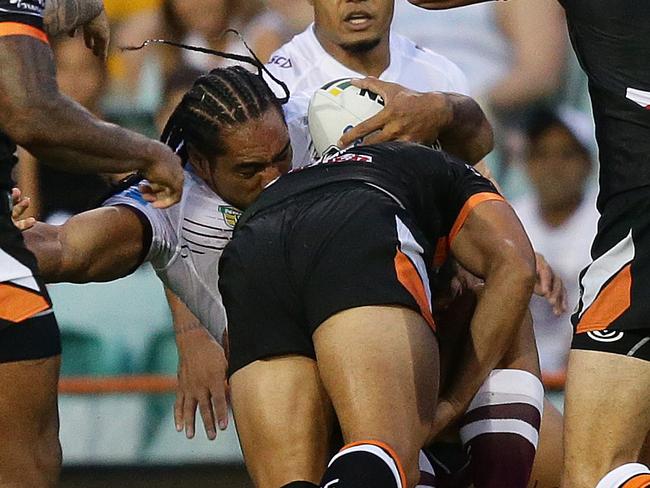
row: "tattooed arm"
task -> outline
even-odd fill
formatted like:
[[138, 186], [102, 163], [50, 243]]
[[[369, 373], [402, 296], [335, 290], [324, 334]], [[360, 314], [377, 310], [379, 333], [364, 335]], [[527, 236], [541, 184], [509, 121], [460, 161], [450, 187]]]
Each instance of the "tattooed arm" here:
[[46, 0], [43, 15], [44, 27], [49, 36], [56, 36], [60, 34], [74, 32], [78, 27], [83, 27], [85, 43], [88, 48], [93, 50], [94, 54], [101, 57], [107, 56], [110, 33], [109, 25], [104, 11], [103, 0]]
[[182, 187], [183, 175], [179, 160], [167, 146], [138, 134], [98, 119], [78, 104], [60, 93], [56, 84], [53, 59], [48, 45], [40, 40], [24, 35], [0, 37], [0, 130], [41, 160], [67, 171], [117, 173], [138, 170], [152, 182], [152, 191], [147, 198], [159, 201], [158, 206], [168, 206], [179, 200]]

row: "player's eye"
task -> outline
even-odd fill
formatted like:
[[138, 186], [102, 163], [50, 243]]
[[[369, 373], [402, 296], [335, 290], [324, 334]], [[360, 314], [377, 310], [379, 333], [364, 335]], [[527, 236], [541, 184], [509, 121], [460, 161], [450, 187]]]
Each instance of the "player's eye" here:
[[243, 165], [239, 166], [236, 171], [238, 175], [244, 178], [250, 178], [254, 176], [265, 169], [266, 165], [261, 163], [250, 163]]

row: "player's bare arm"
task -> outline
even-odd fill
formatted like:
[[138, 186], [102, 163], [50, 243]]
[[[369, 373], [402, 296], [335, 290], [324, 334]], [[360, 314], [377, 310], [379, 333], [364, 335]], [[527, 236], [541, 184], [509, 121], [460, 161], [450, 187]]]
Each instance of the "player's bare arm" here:
[[413, 91], [395, 83], [387, 82], [372, 77], [353, 81], [354, 86], [378, 93], [384, 100], [386, 107], [376, 115], [357, 125], [342, 136], [339, 145], [344, 148], [358, 139], [365, 138], [363, 143], [368, 144], [394, 140], [411, 141], [430, 145], [439, 142], [446, 151], [472, 164], [477, 163], [492, 150], [494, 144], [491, 126], [477, 102], [470, 97], [453, 93], [430, 92], [424, 93]]
[[59, 93], [55, 78], [54, 64], [48, 44], [27, 36], [5, 36], [0, 39], [0, 96], [0, 129], [16, 142], [47, 163], [67, 171], [117, 173], [138, 170], [151, 181], [152, 193], [151, 200], [156, 199], [156, 206], [168, 206], [178, 201], [182, 190], [183, 175], [179, 160], [167, 146], [135, 133], [98, 119], [78, 104]]
[[82, 27], [86, 46], [93, 51], [95, 55], [103, 58], [107, 56], [110, 37], [110, 29], [104, 9], [103, 0], [46, 0], [44, 15], [44, 27], [49, 36], [55, 36], [65, 32], [73, 34], [76, 29]]
[[179, 357], [178, 374], [178, 383], [174, 408], [175, 429], [180, 432], [184, 430], [187, 438], [193, 438], [195, 434], [195, 417], [198, 405], [207, 437], [212, 441], [217, 437], [217, 425], [220, 430], [226, 430], [228, 423], [228, 416], [226, 396], [226, 379], [227, 361], [224, 349], [201, 322], [173, 292], [166, 287], [165, 291], [172, 315]]
[[23, 233], [26, 246], [37, 258], [40, 272], [45, 282], [70, 282], [83, 283], [91, 281], [109, 281], [128, 275], [142, 262], [145, 231], [141, 219], [132, 211], [125, 207], [116, 206], [96, 209], [76, 215], [62, 225], [51, 225], [39, 222]]
[[535, 282], [535, 257], [527, 237], [514, 212], [507, 203], [500, 201], [489, 201], [480, 204], [471, 212], [462, 228], [451, 244], [452, 252], [461, 265], [475, 275], [483, 278], [485, 285], [470, 324], [470, 338], [464, 347], [457, 375], [453, 380], [448, 391], [444, 392], [434, 428], [438, 432], [463, 413], [489, 372], [496, 367], [510, 347], [525, 316]]

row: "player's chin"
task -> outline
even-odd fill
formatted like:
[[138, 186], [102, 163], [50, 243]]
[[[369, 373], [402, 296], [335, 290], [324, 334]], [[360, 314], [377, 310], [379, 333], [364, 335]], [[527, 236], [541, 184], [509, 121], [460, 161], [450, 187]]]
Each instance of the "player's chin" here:
[[350, 35], [345, 37], [340, 44], [341, 48], [350, 53], [362, 54], [370, 51], [377, 47], [380, 43], [382, 38], [378, 33], [373, 33], [369, 32], [367, 33], [359, 33], [355, 35]]

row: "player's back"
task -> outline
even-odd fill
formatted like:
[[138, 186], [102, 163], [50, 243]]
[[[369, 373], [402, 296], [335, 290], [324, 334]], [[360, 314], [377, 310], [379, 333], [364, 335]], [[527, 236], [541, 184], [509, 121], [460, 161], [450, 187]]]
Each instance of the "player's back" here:
[[346, 182], [353, 182], [374, 187], [388, 195], [413, 216], [420, 228], [435, 245], [439, 237], [449, 234], [468, 197], [478, 193], [498, 194], [492, 184], [470, 166], [443, 152], [418, 144], [402, 142], [387, 142], [378, 144], [352, 148], [327, 158], [324, 162], [295, 170], [279, 179], [265, 190], [260, 197], [242, 216], [242, 223], [264, 209], [297, 195], [328, 185]]

